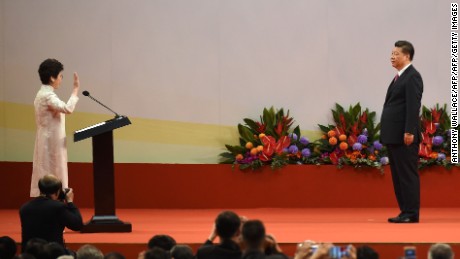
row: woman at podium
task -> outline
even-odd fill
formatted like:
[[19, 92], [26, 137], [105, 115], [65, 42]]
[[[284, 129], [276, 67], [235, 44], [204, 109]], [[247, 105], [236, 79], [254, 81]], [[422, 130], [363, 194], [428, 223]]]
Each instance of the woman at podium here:
[[70, 97], [67, 102], [61, 101], [54, 91], [60, 87], [63, 77], [63, 64], [55, 59], [47, 59], [40, 64], [38, 71], [42, 85], [39, 90], [34, 101], [36, 129], [36, 135], [33, 162], [33, 171], [32, 175], [30, 196], [33, 197], [39, 196], [40, 192], [38, 188], [38, 183], [39, 179], [48, 174], [53, 174], [61, 180], [63, 188], [68, 188], [67, 151], [66, 144], [65, 121], [65, 114], [72, 114], [78, 101], [78, 93], [80, 85], [77, 73], [74, 73], [74, 77], [73, 90]]

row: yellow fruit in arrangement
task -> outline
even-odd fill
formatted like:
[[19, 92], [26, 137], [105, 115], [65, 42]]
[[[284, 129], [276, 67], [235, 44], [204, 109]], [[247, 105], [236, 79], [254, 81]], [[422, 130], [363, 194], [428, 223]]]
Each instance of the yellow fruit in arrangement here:
[[247, 142], [245, 146], [247, 150], [248, 149], [252, 149], [253, 147], [253, 143], [251, 142]]

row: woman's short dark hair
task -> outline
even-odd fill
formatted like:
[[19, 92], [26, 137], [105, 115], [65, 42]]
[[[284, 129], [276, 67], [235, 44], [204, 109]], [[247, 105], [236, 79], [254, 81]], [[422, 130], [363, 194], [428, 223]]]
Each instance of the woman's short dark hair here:
[[54, 194], [58, 192], [58, 190], [62, 189], [62, 185], [61, 181], [57, 178], [51, 175], [46, 175], [40, 179], [38, 183], [38, 185], [39, 189], [42, 194], [49, 195]]
[[42, 84], [49, 84], [50, 82], [50, 78], [52, 77], [57, 78], [59, 74], [64, 68], [62, 63], [55, 59], [47, 59], [41, 63], [38, 71]]
[[397, 47], [401, 48], [402, 52], [409, 55], [411, 61], [413, 60], [414, 54], [415, 51], [413, 46], [410, 42], [402, 40], [395, 42], [395, 47]]

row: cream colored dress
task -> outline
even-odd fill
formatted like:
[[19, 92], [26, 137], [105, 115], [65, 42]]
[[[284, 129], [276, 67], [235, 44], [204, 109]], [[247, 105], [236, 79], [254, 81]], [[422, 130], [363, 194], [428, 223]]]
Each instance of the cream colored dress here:
[[54, 87], [47, 85], [42, 85], [36, 96], [34, 103], [35, 109], [36, 135], [33, 162], [33, 171], [32, 175], [30, 196], [33, 197], [39, 196], [40, 192], [38, 186], [38, 182], [40, 178], [47, 174], [55, 174], [62, 182], [63, 188], [68, 188], [68, 182], [67, 153], [66, 143], [65, 120], [65, 114], [69, 114], [73, 112], [79, 99], [76, 95], [72, 95], [66, 103], [60, 100], [54, 92]]

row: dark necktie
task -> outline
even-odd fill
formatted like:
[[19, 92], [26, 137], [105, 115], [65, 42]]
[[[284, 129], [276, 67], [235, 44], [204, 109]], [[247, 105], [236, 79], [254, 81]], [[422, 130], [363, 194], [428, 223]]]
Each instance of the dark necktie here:
[[399, 76], [399, 74], [396, 74], [395, 78], [394, 76], [394, 81], [392, 82], [396, 82], [398, 80]]

